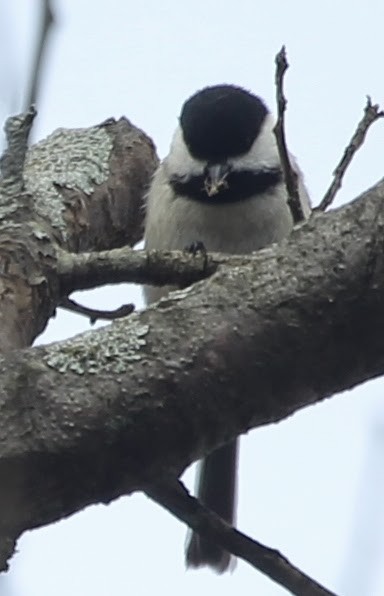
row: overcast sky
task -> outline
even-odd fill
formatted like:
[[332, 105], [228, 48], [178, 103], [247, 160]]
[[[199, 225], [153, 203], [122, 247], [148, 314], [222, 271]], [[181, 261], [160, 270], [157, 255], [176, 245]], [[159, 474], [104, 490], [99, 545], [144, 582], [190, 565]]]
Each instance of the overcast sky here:
[[[274, 110], [274, 56], [285, 43], [291, 66], [287, 78], [289, 147], [297, 156], [315, 204], [322, 198], [338, 159], [362, 114], [367, 93], [384, 107], [383, 54], [384, 48], [382, 0], [305, 2], [301, 0], [258, 2], [251, 0], [136, 1], [118, 0], [55, 0], [57, 22], [49, 43], [34, 135], [39, 140], [59, 127], [86, 127], [124, 114], [154, 139], [161, 157], [166, 154], [182, 103], [195, 90], [209, 84], [228, 82], [239, 84], [262, 96]], [[284, 422], [252, 432], [242, 440], [238, 527], [266, 545], [280, 549], [294, 564], [343, 596], [384, 595], [384, 515], [383, 440], [384, 432], [383, 380], [378, 380], [300, 412]], [[23, 535], [7, 581], [7, 596], [145, 596], [151, 593], [190, 596], [200, 594], [279, 596], [287, 592], [240, 561], [234, 573], [219, 577], [208, 571], [185, 572], [183, 556], [185, 527], [142, 495], [135, 495], [106, 506], [92, 507], [62, 522]], [[0, 119], [22, 108], [37, 30], [40, 0], [0, 0]], [[384, 175], [384, 123], [378, 123], [369, 133], [368, 140], [351, 167], [336, 203], [348, 202]], [[110, 309], [132, 300], [141, 305], [139, 289], [119, 286], [81, 295], [85, 303]], [[60, 339], [89, 328], [86, 319], [60, 312], [40, 341]], [[193, 473], [185, 475], [192, 487]]]

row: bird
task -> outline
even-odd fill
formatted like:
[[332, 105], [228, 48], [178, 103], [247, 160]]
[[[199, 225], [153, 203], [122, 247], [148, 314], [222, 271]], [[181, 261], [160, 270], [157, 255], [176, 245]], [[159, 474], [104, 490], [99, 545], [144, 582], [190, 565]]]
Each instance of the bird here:
[[[219, 84], [200, 89], [184, 102], [168, 155], [163, 159], [153, 177], [147, 196], [145, 231], [145, 249], [184, 249], [198, 242], [207, 251], [235, 254], [247, 254], [282, 240], [288, 236], [293, 226], [293, 219], [287, 203], [288, 196], [284, 181], [282, 168], [274, 132], [275, 120], [262, 98], [234, 84]], [[236, 439], [208, 454], [200, 463], [197, 496], [202, 503], [229, 523], [234, 526], [237, 495], [237, 466], [239, 441]], [[233, 557], [220, 547], [192, 532], [186, 551], [186, 565], [193, 568], [208, 566], [219, 574], [233, 567]], [[304, 215], [308, 217], [311, 209], [309, 196], [302, 173], [294, 157], [290, 155], [291, 166], [297, 175], [299, 196]], [[168, 286], [162, 287], [144, 286], [144, 294], [147, 305], [155, 302], [174, 288]]]

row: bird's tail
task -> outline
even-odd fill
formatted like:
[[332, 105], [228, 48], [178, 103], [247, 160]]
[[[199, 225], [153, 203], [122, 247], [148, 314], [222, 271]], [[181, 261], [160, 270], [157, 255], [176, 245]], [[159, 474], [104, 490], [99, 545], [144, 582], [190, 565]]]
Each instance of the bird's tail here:
[[[237, 483], [237, 467], [238, 439], [220, 448], [209, 455], [201, 462], [198, 489], [198, 498], [205, 506], [216, 513], [230, 524], [234, 524], [235, 518]], [[211, 566], [217, 573], [222, 573], [228, 569], [231, 561], [231, 555], [220, 547], [213, 543], [200, 537], [197, 533], [193, 532], [186, 550], [186, 561], [187, 567]]]

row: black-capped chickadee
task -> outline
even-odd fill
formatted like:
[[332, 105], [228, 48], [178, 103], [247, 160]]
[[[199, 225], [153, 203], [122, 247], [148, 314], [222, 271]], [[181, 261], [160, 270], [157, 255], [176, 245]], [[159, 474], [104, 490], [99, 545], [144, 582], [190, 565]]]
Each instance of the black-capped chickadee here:
[[[274, 119], [261, 99], [240, 87], [229, 85], [218, 85], [201, 89], [184, 103], [168, 156], [161, 163], [154, 176], [148, 195], [145, 235], [145, 248], [150, 249], [182, 249], [196, 242], [202, 242], [207, 251], [242, 254], [249, 253], [281, 240], [289, 234], [293, 224], [273, 129]], [[202, 461], [199, 474], [198, 497], [206, 506], [217, 513], [230, 524], [234, 523], [235, 512], [238, 441], [233, 441], [210, 454]], [[222, 549], [192, 533], [186, 554], [187, 565], [194, 567], [209, 565], [221, 574], [230, 565], [230, 555]], [[300, 170], [291, 155], [292, 166], [298, 174], [299, 192], [305, 216], [309, 215], [310, 203]], [[156, 301], [171, 289], [146, 286], [144, 290], [147, 303]]]

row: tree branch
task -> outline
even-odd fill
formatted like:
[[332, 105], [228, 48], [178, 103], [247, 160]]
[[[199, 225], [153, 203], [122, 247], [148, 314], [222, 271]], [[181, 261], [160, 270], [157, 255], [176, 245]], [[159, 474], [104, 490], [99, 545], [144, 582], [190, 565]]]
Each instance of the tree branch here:
[[22, 191], [24, 183], [23, 177], [23, 173], [26, 155], [28, 147], [28, 140], [34, 119], [37, 113], [32, 105], [27, 112], [15, 116], [9, 117], [6, 121], [4, 128], [6, 136], [7, 147], [0, 159], [1, 183], [1, 188], [3, 196], [8, 195], [11, 189], [14, 196]]
[[126, 316], [132, 313], [135, 308], [133, 304], [125, 304], [114, 310], [100, 310], [91, 308], [81, 305], [75, 301], [66, 297], [60, 301], [59, 306], [64, 309], [89, 318], [91, 326], [99, 319], [106, 320], [115, 320]]
[[[252, 261], [233, 267], [223, 266], [208, 279], [171, 295], [145, 310], [100, 329], [48, 346], [13, 352], [0, 359], [0, 527], [5, 544], [11, 544], [22, 531], [60, 519], [92, 503], [106, 502], [136, 490], [145, 490], [160, 477], [178, 476], [190, 463], [249, 429], [285, 418], [297, 410], [384, 373], [383, 343], [384, 265], [384, 182], [379, 184], [349, 206], [313, 218], [295, 230], [287, 241], [259, 252]], [[9, 550], [0, 544], [0, 553]]]
[[30, 89], [27, 96], [25, 109], [29, 109], [32, 105], [36, 104], [42, 71], [43, 56], [50, 30], [54, 24], [54, 16], [51, 3], [51, 0], [41, 0], [41, 7], [42, 15], [40, 33], [37, 44], [35, 57], [33, 65], [31, 69], [31, 76]]
[[111, 119], [87, 129], [58, 129], [47, 138], [31, 147], [27, 154], [24, 172], [25, 188], [32, 198], [35, 219], [45, 219], [55, 230], [56, 242], [60, 247], [77, 252], [89, 250], [105, 250], [125, 245], [133, 245], [143, 237], [144, 195], [158, 161], [152, 141], [124, 117], [117, 121]]
[[275, 58], [276, 68], [275, 82], [276, 86], [276, 96], [278, 111], [278, 116], [274, 131], [278, 148], [283, 174], [288, 196], [288, 205], [291, 211], [293, 220], [295, 224], [299, 223], [305, 219], [303, 210], [300, 199], [298, 184], [298, 177], [291, 165], [285, 137], [285, 114], [287, 102], [284, 94], [283, 85], [285, 73], [289, 66], [287, 60], [285, 46], [283, 46]]
[[64, 296], [59, 287], [56, 265], [56, 255], [59, 250], [81, 251], [113, 248], [124, 245], [133, 245], [142, 237], [144, 214], [143, 204], [145, 191], [158, 161], [153, 144], [147, 136], [124, 118], [117, 121], [111, 120], [88, 129], [59, 130], [27, 150], [28, 137], [35, 113], [32, 107], [29, 112], [8, 119], [6, 126], [8, 147], [1, 160], [3, 179], [0, 184], [0, 330], [0, 353], [27, 346], [42, 332]]
[[68, 294], [75, 290], [91, 289], [102, 285], [127, 282], [141, 284], [186, 286], [212, 275], [221, 264], [237, 265], [252, 262], [254, 256], [230, 256], [218, 254], [207, 254], [199, 252], [194, 255], [188, 252], [176, 251], [155, 251], [133, 250], [128, 247], [107, 251], [75, 254], [64, 251], [59, 251], [57, 257], [57, 270], [63, 294]]
[[319, 206], [314, 209], [314, 212], [318, 211], [323, 212], [331, 205], [338, 191], [341, 187], [344, 176], [353, 158], [359, 149], [363, 144], [368, 130], [373, 123], [384, 117], [384, 111], [380, 111], [378, 105], [373, 105], [369, 96], [368, 96], [363, 118], [359, 123], [353, 136], [345, 150], [343, 155], [333, 174], [333, 180]]
[[323, 587], [290, 563], [279, 551], [270, 548], [254, 540], [232, 527], [216, 514], [208, 509], [195, 498], [190, 495], [182, 483], [169, 480], [165, 480], [151, 485], [145, 492], [153, 500], [165, 508], [195, 531], [205, 538], [217, 544], [230, 553], [242, 559], [297, 596], [336, 596]]

